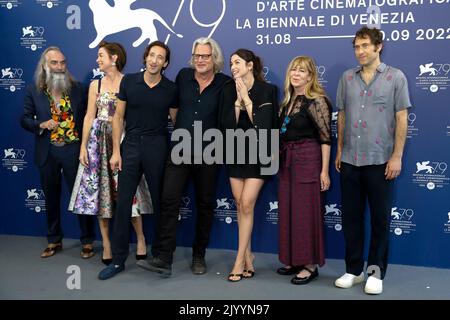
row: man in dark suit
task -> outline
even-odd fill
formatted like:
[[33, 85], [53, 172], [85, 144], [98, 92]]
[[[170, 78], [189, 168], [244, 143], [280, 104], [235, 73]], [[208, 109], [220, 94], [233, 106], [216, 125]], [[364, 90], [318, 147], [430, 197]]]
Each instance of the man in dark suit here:
[[[62, 248], [62, 242], [63, 234], [60, 221], [61, 179], [63, 175], [69, 191], [71, 194], [77, 173], [80, 144], [84, 116], [86, 111], [86, 94], [81, 84], [75, 81], [67, 70], [65, 56], [58, 47], [49, 47], [42, 54], [37, 66], [35, 74], [35, 84], [28, 87], [25, 97], [24, 110], [21, 119], [21, 126], [35, 135], [35, 163], [39, 168], [42, 187], [44, 191], [47, 215], [48, 235], [47, 233], [48, 245], [41, 255], [42, 259], [52, 256]], [[91, 258], [94, 254], [93, 248], [94, 234], [94, 218], [86, 215], [77, 215], [80, 224], [82, 249], [81, 254], [82, 258]]]

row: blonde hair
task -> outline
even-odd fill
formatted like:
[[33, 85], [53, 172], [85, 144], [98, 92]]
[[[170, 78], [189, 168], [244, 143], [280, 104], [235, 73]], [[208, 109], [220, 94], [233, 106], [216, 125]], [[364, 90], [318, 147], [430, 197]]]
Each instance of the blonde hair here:
[[[224, 66], [224, 58], [221, 49], [219, 45], [215, 40], [211, 38], [202, 37], [195, 40], [192, 47], [192, 54], [194, 54], [196, 49], [197, 45], [208, 45], [210, 46], [212, 51], [211, 51], [213, 62], [213, 67], [214, 73], [217, 73], [222, 71]], [[192, 56], [189, 62], [191, 67], [194, 67], [194, 60]]]
[[290, 80], [290, 71], [295, 68], [299, 66], [306, 69], [311, 77], [311, 81], [306, 84], [305, 91], [305, 96], [309, 99], [315, 99], [319, 97], [326, 97], [326, 94], [323, 88], [318, 81], [316, 65], [313, 59], [307, 56], [297, 56], [291, 60], [287, 68], [285, 76], [284, 87], [284, 98], [281, 104], [280, 111], [281, 113], [285, 107], [288, 106], [291, 101], [294, 90]]

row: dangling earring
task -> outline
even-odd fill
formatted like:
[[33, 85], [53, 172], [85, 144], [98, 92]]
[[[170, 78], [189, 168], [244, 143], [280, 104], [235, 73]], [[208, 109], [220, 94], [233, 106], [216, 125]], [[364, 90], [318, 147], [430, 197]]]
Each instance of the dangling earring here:
[[116, 62], [112, 62], [112, 66], [116, 66]]

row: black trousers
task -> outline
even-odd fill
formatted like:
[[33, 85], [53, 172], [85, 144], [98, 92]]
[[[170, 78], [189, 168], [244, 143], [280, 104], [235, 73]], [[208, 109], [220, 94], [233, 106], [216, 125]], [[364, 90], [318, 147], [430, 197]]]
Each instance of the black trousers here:
[[159, 257], [164, 261], [172, 264], [173, 258], [173, 254], [176, 248], [176, 231], [178, 220], [180, 203], [189, 178], [192, 175], [194, 182], [196, 206], [197, 211], [195, 236], [193, 246], [193, 256], [197, 256], [204, 257], [207, 245], [208, 247], [210, 233], [214, 217], [215, 195], [217, 175], [218, 169], [217, 165], [197, 164], [184, 164], [176, 165], [169, 159], [166, 166], [161, 203], [161, 215], [159, 220], [158, 229], [159, 240], [157, 242], [158, 247], [154, 249], [159, 252]]
[[345, 241], [345, 252], [346, 272], [351, 274], [358, 275], [364, 270], [364, 215], [366, 200], [368, 200], [370, 211], [371, 231], [368, 261], [367, 266], [378, 266], [380, 270], [380, 276], [382, 280], [386, 274], [388, 255], [389, 233], [390, 214], [392, 205], [393, 193], [393, 180], [386, 180], [384, 175], [386, 164], [380, 165], [373, 165], [358, 167], [345, 163], [341, 163], [341, 181], [342, 203], [343, 212], [342, 215], [343, 229]]
[[139, 136], [137, 135], [126, 134], [121, 146], [122, 169], [119, 173], [118, 180], [118, 190], [116, 210], [113, 221], [112, 244], [113, 260], [114, 264], [123, 264], [127, 258], [129, 251], [130, 229], [132, 210], [132, 201], [143, 173], [150, 191], [154, 210], [157, 215], [160, 211], [160, 200], [161, 188], [165, 162], [167, 155], [168, 144], [166, 135]]
[[[71, 195], [77, 172], [79, 163], [79, 155], [80, 143], [73, 143], [60, 147], [50, 145], [49, 153], [47, 160], [43, 166], [39, 168], [41, 183], [45, 197], [46, 210], [47, 214], [47, 224], [48, 230], [47, 237], [48, 243], [58, 243], [62, 241], [63, 237], [63, 232], [61, 226], [61, 183], [63, 175], [70, 194]], [[81, 233], [80, 240], [82, 244], [89, 244], [93, 243], [95, 237], [94, 228], [94, 217], [90, 216], [76, 214], [79, 224]]]

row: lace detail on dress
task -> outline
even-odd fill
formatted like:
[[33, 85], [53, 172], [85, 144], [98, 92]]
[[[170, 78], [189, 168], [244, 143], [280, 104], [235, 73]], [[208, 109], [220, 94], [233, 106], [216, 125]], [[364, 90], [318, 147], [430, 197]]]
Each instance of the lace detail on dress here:
[[[301, 108], [309, 104], [307, 103], [311, 101], [308, 99], [303, 95], [299, 95], [294, 99], [292, 107], [288, 115], [291, 117], [300, 112]], [[289, 111], [289, 110], [290, 109], [286, 110]]]

